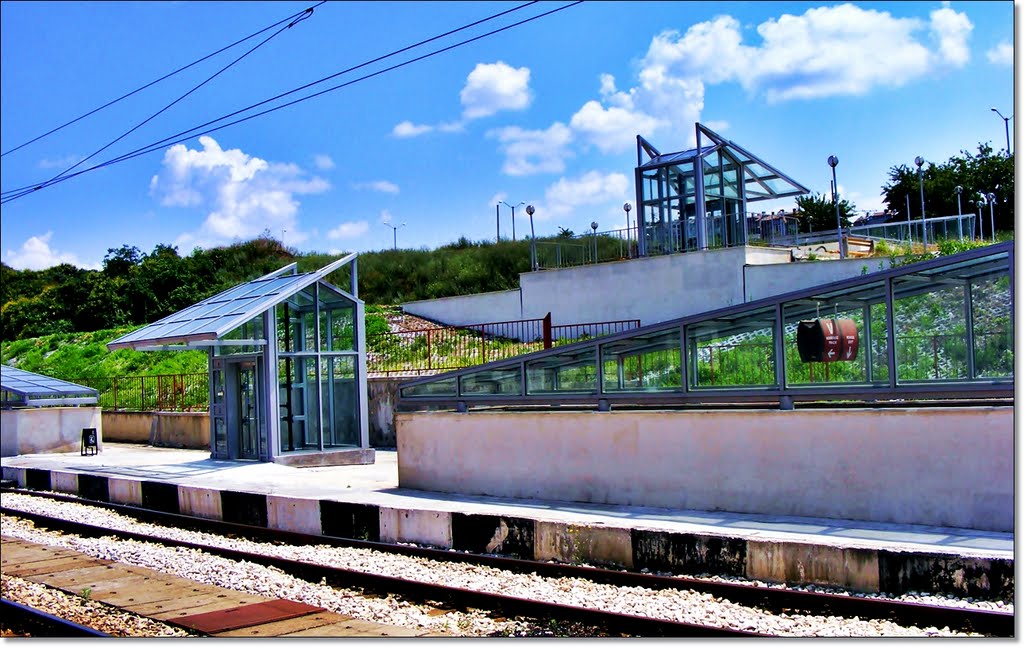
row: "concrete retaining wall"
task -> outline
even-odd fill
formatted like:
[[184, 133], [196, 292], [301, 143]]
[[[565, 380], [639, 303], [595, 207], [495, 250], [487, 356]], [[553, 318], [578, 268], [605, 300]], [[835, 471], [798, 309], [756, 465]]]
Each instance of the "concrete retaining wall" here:
[[371, 447], [396, 447], [396, 438], [394, 424], [394, 408], [398, 398], [398, 390], [401, 384], [411, 378], [371, 378], [367, 379], [369, 395], [368, 407], [369, 417], [369, 441]]
[[814, 545], [794, 542], [751, 539], [718, 535], [544, 521], [525, 517], [395, 508], [323, 499], [302, 499], [269, 494], [212, 489], [188, 485], [46, 469], [3, 466], [3, 478], [16, 481], [19, 487], [75, 493], [89, 499], [310, 534], [395, 543], [409, 543], [527, 559], [620, 566], [627, 569], [690, 574], [707, 573], [794, 584], [814, 584], [843, 587], [861, 591], [900, 594], [916, 589], [962, 596], [1003, 597], [1014, 592], [1014, 560], [1004, 558]]
[[158, 447], [168, 447], [194, 449], [206, 449], [210, 448], [209, 415], [205, 412], [137, 412], [103, 411], [103, 421], [105, 432], [109, 431], [108, 440], [112, 441], [148, 444]]
[[1006, 532], [1013, 531], [1013, 409], [1009, 407], [956, 408], [654, 412], [434, 412], [397, 414], [399, 487], [464, 494], [777, 515], [787, 515], [957, 527]]
[[746, 297], [750, 301], [772, 296], [782, 293], [855, 277], [889, 268], [891, 263], [886, 259], [870, 258], [872, 259], [856, 259], [821, 261], [810, 261], [794, 263], [748, 266], [744, 268]]
[[522, 315], [520, 289], [409, 302], [402, 305], [404, 312], [454, 326], [500, 321], [508, 321], [531, 317]]
[[103, 448], [104, 428], [100, 407], [81, 406], [77, 407], [48, 407], [0, 410], [0, 456], [11, 456], [41, 453], [58, 453], [80, 451], [83, 428], [97, 428], [99, 449]]

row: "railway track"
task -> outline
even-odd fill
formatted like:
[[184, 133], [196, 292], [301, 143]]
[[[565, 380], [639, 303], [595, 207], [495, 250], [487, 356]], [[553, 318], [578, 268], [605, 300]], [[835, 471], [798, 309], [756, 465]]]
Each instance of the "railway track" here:
[[9, 628], [16, 634], [20, 636], [26, 635], [39, 638], [112, 637], [106, 633], [13, 601], [5, 598], [0, 598], [0, 611], [3, 615], [5, 626]]
[[[467, 563], [554, 578], [568, 577], [625, 587], [692, 590], [775, 613], [800, 613], [889, 620], [907, 626], [942, 627], [997, 636], [1013, 636], [1015, 616], [1011, 613], [813, 592], [647, 574], [417, 547], [305, 534], [185, 516], [43, 492], [16, 489], [16, 493], [105, 508], [139, 520], [179, 528], [281, 544], [306, 545], [310, 544], [373, 549], [381, 552], [445, 561]], [[599, 611], [495, 595], [308, 563], [120, 531], [117, 536], [193, 548], [235, 559], [243, 559], [278, 568], [300, 578], [384, 593], [397, 593], [412, 599], [440, 601], [452, 605], [484, 609], [499, 609], [506, 613], [541, 618], [553, 618], [607, 627], [610, 631], [647, 636], [758, 635], [743, 631], [699, 626], [633, 616], [613, 617]], [[28, 518], [40, 525], [85, 535], [112, 534], [109, 529], [31, 514], [0, 506], [2, 513]]]

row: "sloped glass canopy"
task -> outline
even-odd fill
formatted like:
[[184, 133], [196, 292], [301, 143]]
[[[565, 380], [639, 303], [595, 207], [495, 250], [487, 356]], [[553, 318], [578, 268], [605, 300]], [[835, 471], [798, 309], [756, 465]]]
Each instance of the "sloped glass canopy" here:
[[38, 374], [2, 364], [0, 368], [0, 389], [3, 393], [3, 406], [19, 405], [24, 406], [57, 406], [69, 404], [95, 404], [99, 395], [95, 389], [58, 379]]
[[982, 248], [643, 327], [626, 332], [407, 382], [400, 391], [402, 407], [432, 405], [463, 409], [475, 405], [591, 404], [603, 410], [615, 403], [628, 405], [751, 402], [791, 407], [794, 401], [955, 399], [1012, 398], [1014, 381], [1013, 241]]

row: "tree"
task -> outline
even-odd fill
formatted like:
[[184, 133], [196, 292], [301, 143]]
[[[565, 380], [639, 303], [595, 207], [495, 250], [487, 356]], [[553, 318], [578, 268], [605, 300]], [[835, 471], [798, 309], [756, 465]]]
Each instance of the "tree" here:
[[[836, 209], [834, 201], [820, 194], [798, 196], [795, 201], [799, 215], [799, 232], [809, 232], [834, 231], [836, 227]], [[839, 199], [839, 205], [841, 222], [843, 227], [850, 227], [850, 218], [856, 211], [856, 206], [845, 199]]]

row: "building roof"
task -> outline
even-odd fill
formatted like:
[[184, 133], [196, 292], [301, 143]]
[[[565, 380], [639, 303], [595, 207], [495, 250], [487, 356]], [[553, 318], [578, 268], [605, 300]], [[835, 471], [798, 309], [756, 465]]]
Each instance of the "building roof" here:
[[97, 402], [98, 393], [95, 389], [5, 365], [0, 365], [0, 389], [15, 396], [26, 404], [34, 406], [69, 403], [69, 399], [74, 399], [74, 404], [88, 404]]
[[231, 288], [110, 342], [106, 346], [111, 350], [130, 348], [138, 350], [175, 344], [179, 348], [194, 348], [214, 342], [251, 319], [325, 277], [332, 272], [354, 260], [358, 254], [353, 253], [326, 266], [316, 272], [296, 274], [294, 263], [257, 279]]

